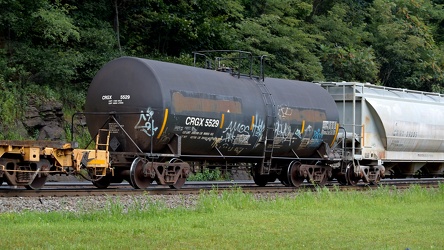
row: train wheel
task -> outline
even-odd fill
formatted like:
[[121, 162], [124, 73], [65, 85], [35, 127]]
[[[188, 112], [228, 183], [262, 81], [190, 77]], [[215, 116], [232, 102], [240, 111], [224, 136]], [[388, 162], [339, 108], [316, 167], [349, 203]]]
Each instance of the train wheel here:
[[373, 185], [378, 185], [380, 182], [380, 175], [378, 174], [376, 178], [374, 179], [376, 180], [371, 181], [370, 184]]
[[287, 176], [289, 184], [292, 186], [299, 187], [303, 182], [305, 178], [302, 176], [300, 176], [300, 169], [301, 163], [297, 161], [292, 161], [289, 165], [287, 172]]
[[184, 177], [180, 177], [176, 182], [176, 183], [172, 185], [168, 185], [171, 187], [169, 188], [178, 189], [182, 188], [186, 181], [186, 178]]
[[277, 175], [275, 174], [270, 174], [267, 179], [269, 183], [270, 182], [275, 182], [277, 178]]
[[261, 186], [259, 187], [264, 187], [269, 182], [270, 176], [268, 175], [261, 175], [259, 172], [259, 168], [255, 168], [257, 169], [252, 170], [253, 179], [256, 185]]
[[94, 181], [92, 181], [93, 185], [98, 188], [101, 189], [105, 189], [110, 185], [111, 181], [111, 180], [110, 176], [102, 176], [102, 177]]
[[335, 178], [340, 185], [346, 185], [347, 183], [347, 181], [346, 174], [340, 171], [342, 171], [342, 168], [335, 168], [337, 169], [333, 169], [333, 178]]
[[347, 180], [350, 185], [355, 186], [357, 185], [360, 179], [354, 172], [353, 167], [354, 166], [351, 166], [347, 168], [346, 173]]
[[252, 177], [254, 178], [253, 179], [255, 183], [255, 184], [261, 187], [267, 186], [265, 185], [268, 183], [269, 177], [266, 175], [256, 175]]
[[43, 187], [46, 182], [46, 180], [48, 176], [46, 175], [37, 175], [34, 179], [31, 184], [27, 185], [25, 185], [25, 188], [29, 190], [37, 190]]
[[324, 187], [326, 184], [328, 180], [328, 178], [327, 173], [324, 173], [324, 177], [322, 179], [318, 184], [320, 187]]
[[[25, 185], [25, 188], [29, 190], [37, 190], [43, 187], [46, 182], [48, 175], [45, 173], [37, 173], [31, 183], [27, 185]], [[39, 167], [37, 167], [36, 171], [41, 170], [45, 171], [50, 169], [50, 164], [48, 160], [41, 160], [41, 161], [37, 163]]]
[[290, 187], [290, 183], [288, 182], [288, 178], [286, 177], [281, 178], [279, 179], [284, 186], [289, 187]]
[[347, 183], [347, 181], [345, 175], [341, 176], [337, 176], [336, 179], [340, 185], [346, 185]]
[[132, 162], [130, 170], [130, 184], [136, 189], [144, 189], [148, 187], [151, 183], [154, 180], [148, 175], [147, 177], [143, 172], [143, 168], [146, 163], [146, 160], [142, 158], [138, 157]]
[[279, 174], [278, 178], [284, 186], [289, 187], [290, 187], [289, 179], [287, 174], [288, 170], [288, 167], [283, 167], [283, 169], [281, 171], [280, 176]]
[[111, 183], [122, 183], [124, 179], [124, 177], [120, 176], [112, 176], [111, 178], [110, 176]]

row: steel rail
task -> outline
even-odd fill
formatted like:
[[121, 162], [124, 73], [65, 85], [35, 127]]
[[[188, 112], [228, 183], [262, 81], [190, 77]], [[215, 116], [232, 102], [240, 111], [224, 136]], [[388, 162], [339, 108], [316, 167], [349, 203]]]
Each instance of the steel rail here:
[[[135, 195], [195, 195], [213, 190], [219, 192], [227, 191], [239, 188], [244, 192], [251, 193], [270, 193], [274, 194], [293, 193], [308, 191], [318, 191], [321, 187], [306, 183], [303, 184], [299, 187], [285, 187], [281, 184], [277, 182], [273, 183], [265, 187], [259, 187], [251, 182], [192, 182], [186, 184], [183, 189], [176, 190], [163, 186], [155, 186], [144, 189], [134, 189], [129, 185], [122, 184], [112, 185], [106, 189], [99, 189], [94, 187], [88, 183], [77, 183], [73, 185], [69, 183], [52, 183], [39, 190], [27, 190], [19, 188], [13, 188], [6, 186], [0, 186], [0, 197], [67, 197], [90, 196], [112, 196]], [[332, 182], [324, 187], [334, 191], [365, 191], [377, 189], [383, 187], [390, 187], [396, 189], [405, 189], [415, 185], [427, 188], [437, 188], [440, 184], [444, 183], [443, 178], [438, 179], [410, 180], [391, 180], [382, 182], [378, 185], [369, 185], [362, 183], [355, 186], [342, 186]]]

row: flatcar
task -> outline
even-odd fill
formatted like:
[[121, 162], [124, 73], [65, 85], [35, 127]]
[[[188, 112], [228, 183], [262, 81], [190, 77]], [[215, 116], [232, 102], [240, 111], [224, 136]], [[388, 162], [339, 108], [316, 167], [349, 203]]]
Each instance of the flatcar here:
[[44, 186], [49, 175], [62, 174], [66, 175], [73, 174], [81, 175], [88, 179], [90, 175], [99, 178], [102, 176], [106, 176], [109, 171], [109, 153], [107, 150], [91, 149], [78, 149], [76, 143], [70, 143], [51, 141], [18, 141], [2, 140], [0, 143], [0, 186], [5, 181], [11, 187], [23, 186], [31, 190], [37, 190]]

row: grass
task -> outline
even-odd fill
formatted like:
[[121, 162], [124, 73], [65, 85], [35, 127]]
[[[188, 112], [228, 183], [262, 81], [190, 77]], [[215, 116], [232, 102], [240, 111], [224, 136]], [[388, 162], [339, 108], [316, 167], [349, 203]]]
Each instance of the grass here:
[[444, 184], [435, 189], [424, 189], [417, 186], [401, 191], [388, 188], [365, 192], [347, 192], [331, 191], [321, 188], [317, 192], [305, 191], [286, 197], [272, 197], [257, 199], [251, 194], [245, 194], [238, 188], [220, 193], [215, 190], [200, 195], [197, 206], [191, 209], [181, 207], [169, 209], [160, 203], [149, 202], [147, 206], [137, 203], [128, 208], [115, 201], [110, 201], [105, 209], [78, 213], [59, 212], [43, 213], [29, 212], [0, 214], [0, 233], [2, 237], [0, 244], [1, 249], [303, 249], [444, 249], [444, 239], [442, 233], [444, 226]]

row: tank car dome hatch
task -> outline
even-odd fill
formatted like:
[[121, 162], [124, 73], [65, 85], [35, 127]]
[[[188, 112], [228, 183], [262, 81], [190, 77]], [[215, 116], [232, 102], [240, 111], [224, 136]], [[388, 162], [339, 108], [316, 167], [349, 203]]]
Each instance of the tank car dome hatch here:
[[[180, 137], [181, 155], [193, 155], [225, 157], [247, 155], [260, 157], [263, 153], [263, 141], [268, 126], [276, 127], [275, 136], [274, 154], [282, 156], [308, 156], [314, 154], [322, 143], [332, 144], [336, 135], [339, 115], [332, 97], [318, 84], [296, 81], [268, 78], [263, 81], [268, 88], [259, 87], [263, 82], [255, 78], [234, 76], [216, 71], [188, 66], [131, 57], [121, 57], [103, 66], [91, 83], [86, 100], [87, 123], [90, 133], [94, 135], [95, 131], [104, 126], [111, 129], [111, 151], [130, 152], [136, 151], [163, 153], [171, 153], [171, 142]], [[113, 115], [117, 122], [107, 122], [109, 114]]]

